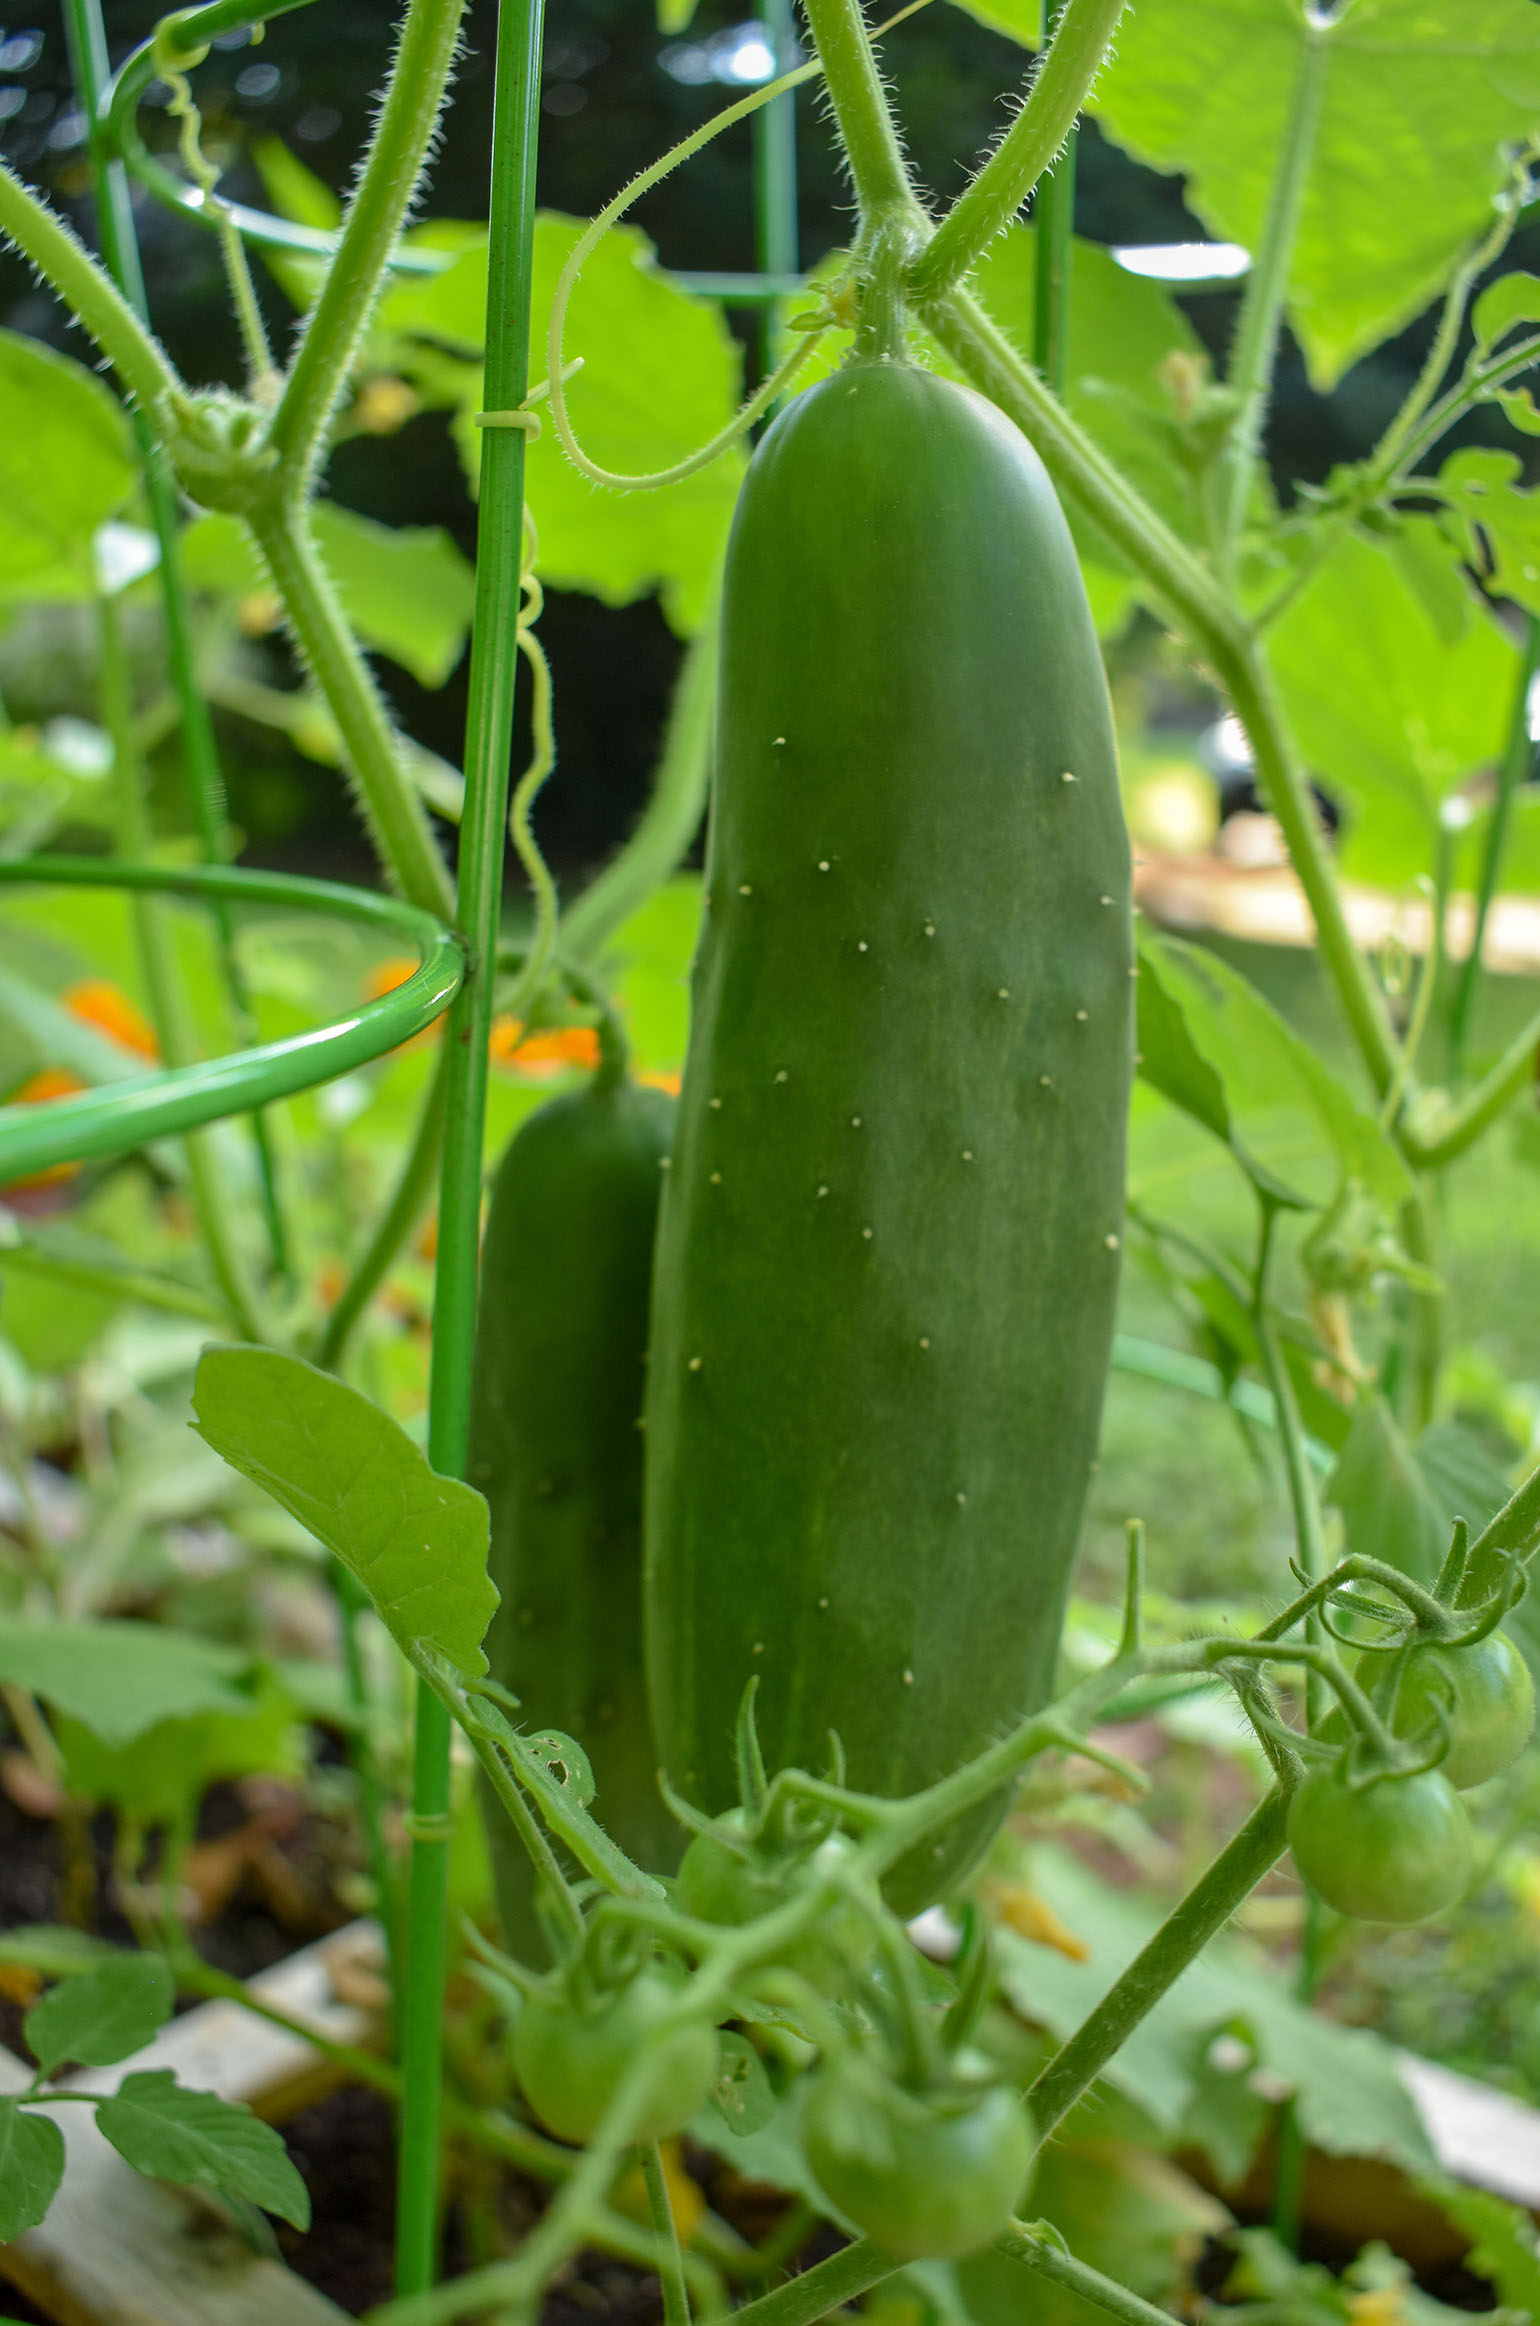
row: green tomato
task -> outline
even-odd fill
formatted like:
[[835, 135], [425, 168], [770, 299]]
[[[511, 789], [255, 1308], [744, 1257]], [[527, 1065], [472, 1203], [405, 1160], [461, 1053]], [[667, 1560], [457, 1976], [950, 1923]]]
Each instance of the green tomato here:
[[902, 2261], [958, 2257], [978, 2250], [1001, 2232], [1026, 2198], [1037, 2143], [1025, 2101], [1005, 2085], [953, 2089], [934, 2099], [906, 2091], [857, 2058], [828, 2059], [811, 2082], [802, 2118], [806, 2159], [819, 2186], [835, 2208], [886, 2253]]
[[[577, 2144], [591, 2139], [641, 2042], [678, 2003], [679, 1988], [654, 1971], [642, 1971], [626, 1986], [588, 2010], [576, 2007], [562, 1983], [553, 1980], [526, 1999], [514, 2029], [513, 2060], [520, 2085], [537, 2117], [554, 2135]], [[704, 2102], [718, 2073], [718, 2041], [714, 2027], [687, 2023], [655, 2046], [641, 2114], [631, 2130], [634, 2140], [659, 2140], [677, 2133]]]
[[1535, 1692], [1527, 1664], [1511, 1640], [1499, 1630], [1468, 1646], [1452, 1650], [1430, 1649], [1415, 1656], [1406, 1672], [1398, 1694], [1394, 1726], [1398, 1736], [1412, 1736], [1434, 1724], [1436, 1704], [1450, 1722], [1450, 1747], [1440, 1770], [1460, 1792], [1478, 1786], [1508, 1768], [1529, 1741], [1535, 1722]]
[[1293, 1795], [1288, 1811], [1288, 1840], [1300, 1875], [1330, 1907], [1357, 1919], [1390, 1924], [1415, 1924], [1442, 1913], [1460, 1897], [1472, 1877], [1475, 1845], [1463, 1803], [1441, 1770], [1386, 1777], [1364, 1787], [1350, 1787], [1339, 1765], [1313, 1769]]
[[[683, 1913], [703, 1921], [732, 1926], [748, 1923], [786, 1903], [794, 1890], [791, 1876], [806, 1869], [815, 1877], [833, 1869], [852, 1847], [842, 1836], [831, 1836], [797, 1866], [778, 1864], [752, 1853], [744, 1856], [716, 1833], [697, 1833], [685, 1851], [674, 1886], [674, 1901]], [[870, 1958], [874, 1944], [870, 1921], [857, 1910], [839, 1908], [828, 1923], [794, 1943], [782, 1959], [822, 1993], [833, 1993], [849, 1982], [851, 1964], [858, 1966]], [[742, 1810], [735, 1810], [718, 1820], [721, 1827], [742, 1833], [746, 1827]]]

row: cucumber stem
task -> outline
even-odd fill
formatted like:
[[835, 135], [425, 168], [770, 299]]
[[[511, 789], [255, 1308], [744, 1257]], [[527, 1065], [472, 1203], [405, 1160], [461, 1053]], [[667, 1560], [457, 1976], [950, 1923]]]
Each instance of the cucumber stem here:
[[911, 268], [911, 287], [918, 300], [938, 300], [964, 279], [992, 240], [1007, 227], [1068, 138], [1104, 59], [1126, 0], [1065, 0], [1052, 38], [1022, 106], [1000, 143], [952, 208]]

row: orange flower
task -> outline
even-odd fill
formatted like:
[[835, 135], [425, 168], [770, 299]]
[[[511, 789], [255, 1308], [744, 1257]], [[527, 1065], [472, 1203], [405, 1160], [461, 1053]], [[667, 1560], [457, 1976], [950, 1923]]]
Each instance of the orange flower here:
[[550, 1080], [570, 1066], [591, 1070], [599, 1064], [600, 1048], [597, 1030], [590, 1026], [572, 1026], [526, 1034], [520, 1021], [502, 1015], [493, 1021], [489, 1043], [490, 1062], [533, 1080]]
[[638, 1078], [642, 1084], [659, 1089], [670, 1095], [678, 1096], [681, 1090], [682, 1078], [681, 1070], [672, 1070], [642, 1073]]
[[420, 965], [416, 958], [395, 956], [388, 958], [376, 964], [365, 977], [363, 989], [365, 998], [371, 1000], [379, 999], [403, 985], [415, 974]]
[[65, 1008], [78, 1020], [95, 1028], [118, 1046], [156, 1063], [161, 1055], [155, 1031], [141, 1011], [116, 985], [105, 979], [91, 978], [75, 982], [59, 996]]
[[8, 1104], [32, 1104], [49, 1102], [77, 1094], [88, 1087], [86, 1082], [70, 1070], [58, 1067], [45, 1067], [32, 1075], [10, 1094]]
[[328, 1309], [332, 1308], [341, 1296], [347, 1280], [346, 1272], [339, 1260], [333, 1256], [322, 1260], [316, 1271], [315, 1287], [318, 1300]]
[[[398, 989], [414, 975], [421, 965], [417, 958], [396, 956], [380, 961], [366, 976], [363, 989], [365, 1000], [377, 1000]], [[444, 1021], [441, 1016], [389, 1053], [394, 1056], [440, 1039]]]
[[996, 1917], [1023, 1938], [1058, 1952], [1076, 1963], [1090, 1961], [1090, 1947], [1066, 1926], [1049, 1903], [1023, 1882], [991, 1880], [984, 1885], [984, 1900]]
[[[79, 1093], [89, 1086], [69, 1069], [46, 1066], [29, 1077], [9, 1095], [8, 1105], [27, 1105], [48, 1103]], [[77, 1175], [81, 1165], [66, 1160], [8, 1183], [3, 1191], [6, 1196], [21, 1195], [70, 1181]]]

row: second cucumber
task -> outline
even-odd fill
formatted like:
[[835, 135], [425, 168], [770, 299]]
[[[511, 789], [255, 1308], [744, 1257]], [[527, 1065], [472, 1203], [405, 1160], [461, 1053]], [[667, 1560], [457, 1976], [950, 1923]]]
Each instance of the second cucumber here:
[[[522, 1727], [560, 1729], [584, 1745], [596, 1778], [595, 1814], [619, 1844], [652, 1870], [667, 1870], [683, 1842], [660, 1800], [644, 1697], [641, 1632], [642, 1397], [655, 1219], [674, 1110], [671, 1098], [603, 1066], [591, 1086], [542, 1107], [515, 1135], [495, 1176], [484, 1244], [475, 1353], [467, 1478], [488, 1498], [491, 1514], [490, 1573], [502, 1597], [485, 1644], [492, 1676], [520, 1698]], [[489, 1801], [489, 1831], [500, 1906], [511, 1946], [524, 1955], [542, 1954], [528, 1858], [512, 1827]]]

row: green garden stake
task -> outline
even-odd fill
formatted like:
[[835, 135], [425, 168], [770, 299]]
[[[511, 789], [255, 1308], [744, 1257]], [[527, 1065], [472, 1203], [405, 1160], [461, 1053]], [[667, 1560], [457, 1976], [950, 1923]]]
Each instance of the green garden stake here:
[[[450, 1720], [439, 1698], [418, 1685], [404, 1989], [400, 2011], [402, 2075], [396, 2259], [398, 2292], [417, 2293], [432, 2283], [435, 2267], [450, 1807]], [[492, 963], [500, 911], [522, 572], [525, 432], [520, 428], [482, 429], [477, 568], [457, 922], [475, 962]], [[448, 1023], [449, 1079], [442, 1174], [429, 1417], [429, 1458], [439, 1471], [461, 1477], [466, 1463], [470, 1372], [474, 1335], [491, 976], [470, 976]], [[527, 394], [542, 0], [503, 0], [497, 38], [484, 403], [488, 411], [515, 412]]]

